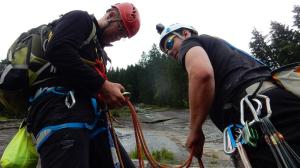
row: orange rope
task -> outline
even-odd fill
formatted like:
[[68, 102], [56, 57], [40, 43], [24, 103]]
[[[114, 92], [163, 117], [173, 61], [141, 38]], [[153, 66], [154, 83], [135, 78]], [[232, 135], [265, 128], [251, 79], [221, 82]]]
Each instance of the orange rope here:
[[[147, 147], [146, 143], [141, 127], [139, 120], [138, 122], [138, 117], [136, 111], [134, 107], [130, 101], [128, 97], [126, 97], [126, 101], [129, 108], [131, 112], [131, 114], [133, 125], [134, 128], [136, 141], [137, 151], [139, 163], [140, 168], [144, 168], [144, 162], [142, 156], [143, 151], [145, 155], [149, 162], [152, 167], [165, 168], [169, 168], [170, 166], [163, 164], [160, 163], [155, 160], [149, 151], [148, 147]], [[191, 163], [192, 163], [194, 150], [192, 150], [189, 157], [184, 163], [184, 164], [177, 167], [175, 168], [179, 168], [190, 167]], [[200, 168], [204, 168], [203, 161], [202, 163], [201, 159], [198, 159], [199, 166]]]

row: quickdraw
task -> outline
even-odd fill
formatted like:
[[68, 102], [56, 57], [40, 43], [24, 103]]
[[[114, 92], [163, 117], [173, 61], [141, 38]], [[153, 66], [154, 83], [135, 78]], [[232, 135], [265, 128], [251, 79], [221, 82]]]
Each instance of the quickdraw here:
[[[251, 167], [250, 163], [244, 150], [242, 146], [242, 142], [251, 146], [256, 147], [256, 143], [259, 137], [257, 131], [251, 126], [255, 123], [258, 123], [264, 135], [264, 139], [270, 148], [273, 155], [276, 161], [278, 167], [283, 167], [290, 168], [288, 167], [296, 168], [300, 162], [300, 158], [292, 149], [285, 140], [283, 135], [278, 131], [276, 129], [269, 119], [272, 115], [272, 111], [270, 105], [270, 100], [266, 95], [257, 94], [255, 99], [251, 99], [257, 104], [257, 108], [255, 109], [253, 104], [249, 99], [252, 95], [246, 95], [240, 102], [240, 121], [242, 125], [242, 129], [240, 126], [238, 132], [235, 132], [238, 134], [238, 138], [234, 139], [232, 134], [229, 130], [230, 130], [231, 126], [225, 128], [224, 133], [224, 152], [227, 154], [232, 154], [235, 150], [237, 148], [240, 155], [243, 163], [245, 167]], [[253, 120], [249, 121], [245, 121], [244, 116], [244, 107], [245, 103], [248, 106], [253, 116]], [[262, 103], [256, 98], [264, 99], [267, 113], [265, 116], [261, 117]]]

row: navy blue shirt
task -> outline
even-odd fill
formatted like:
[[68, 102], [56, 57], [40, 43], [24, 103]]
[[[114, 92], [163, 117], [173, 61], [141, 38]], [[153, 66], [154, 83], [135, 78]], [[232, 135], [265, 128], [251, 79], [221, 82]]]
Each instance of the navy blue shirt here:
[[[96, 33], [101, 46], [101, 35], [102, 31], [99, 27], [96, 19], [84, 11], [71, 11], [71, 12], [64, 14], [57, 22], [54, 27], [53, 31], [53, 35], [47, 46], [45, 57], [56, 67], [57, 71], [57, 78], [45, 85], [50, 85], [61, 86], [75, 90], [77, 94], [88, 96], [88, 97], [95, 96], [100, 89], [104, 81], [104, 80], [93, 68], [82, 61], [81, 58], [84, 58], [91, 61], [95, 61], [97, 57], [95, 50], [95, 43], [91, 42], [91, 43], [82, 47], [81, 46], [85, 40], [89, 37], [92, 31], [93, 22], [97, 28]], [[106, 54], [103, 49], [102, 53]]]
[[72, 11], [65, 14], [56, 21], [54, 21], [53, 35], [47, 46], [45, 56], [55, 67], [57, 71], [54, 75], [55, 78], [53, 78], [42, 83], [37, 87], [62, 86], [68, 90], [74, 90], [76, 102], [73, 108], [67, 108], [65, 104], [66, 96], [54, 93], [49, 93], [32, 102], [28, 118], [27, 120], [31, 128], [36, 135], [39, 130], [47, 126], [51, 126], [70, 122], [93, 123], [95, 120], [95, 110], [91, 102], [91, 98], [96, 96], [103, 84], [104, 80], [96, 71], [93, 67], [83, 62], [81, 57], [90, 61], [94, 61], [100, 56], [96, 52], [96, 42], [91, 41], [89, 44], [82, 46], [83, 42], [91, 35], [93, 27], [93, 22], [96, 27], [96, 35], [98, 39], [100, 47], [97, 48], [101, 50], [101, 54], [106, 55], [105, 51], [103, 49], [104, 46], [101, 42], [102, 31], [99, 27], [95, 18], [84, 11]]
[[251, 84], [259, 81], [264, 80], [270, 77], [270, 69], [266, 66], [248, 54], [234, 47], [225, 41], [221, 39], [207, 35], [201, 35], [199, 36], [193, 36], [183, 41], [179, 54], [179, 62], [185, 67], [185, 55], [189, 49], [195, 46], [199, 46], [203, 48], [206, 52], [212, 65], [214, 71], [215, 85], [215, 95], [214, 100], [210, 114], [210, 117], [221, 130], [224, 128], [226, 115], [223, 109], [225, 104], [231, 101], [231, 99], [240, 93], [244, 89]]

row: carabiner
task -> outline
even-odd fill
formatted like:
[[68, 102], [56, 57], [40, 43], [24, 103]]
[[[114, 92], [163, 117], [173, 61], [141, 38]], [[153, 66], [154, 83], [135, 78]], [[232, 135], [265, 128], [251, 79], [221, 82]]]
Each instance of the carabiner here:
[[229, 155], [235, 152], [236, 148], [232, 146], [234, 145], [232, 145], [233, 143], [231, 142], [232, 138], [228, 133], [229, 126], [228, 128], [227, 126], [224, 130], [223, 135], [223, 140], [224, 150], [225, 154], [228, 154]]
[[249, 98], [250, 95], [246, 95], [248, 96], [245, 96], [245, 101], [250, 109], [250, 111], [251, 111], [254, 118], [254, 121], [249, 122], [249, 125], [253, 125], [251, 124], [255, 122], [255, 121], [259, 122], [260, 120], [258, 117], [258, 116], [254, 107], [250, 101]]
[[[73, 91], [69, 91], [67, 95], [66, 96], [65, 100], [65, 104], [68, 108], [68, 109], [72, 108], [75, 104], [76, 102], [75, 97]], [[71, 99], [71, 103], [69, 100], [69, 96]]]
[[121, 94], [125, 97], [128, 97], [132, 94], [129, 92], [124, 92]]
[[[237, 146], [236, 143], [239, 142], [243, 144], [244, 144], [244, 140], [240, 138], [243, 136], [241, 136], [242, 132], [243, 126], [238, 124], [232, 124], [225, 128], [223, 134], [224, 148], [224, 152], [227, 154], [233, 154], [231, 153], [235, 152]], [[237, 131], [239, 134], [235, 140], [234, 136], [237, 134], [233, 134]], [[234, 128], [233, 129], [233, 130], [230, 129]]]
[[265, 117], [270, 118], [272, 114], [271, 106], [270, 105], [270, 101], [269, 97], [264, 95], [258, 94], [257, 96], [262, 98], [265, 99], [267, 114], [267, 116]]
[[256, 110], [257, 117], [258, 116], [262, 115], [261, 114], [262, 105], [261, 101], [258, 100], [258, 99], [254, 99], [252, 100], [256, 102], [258, 106]]

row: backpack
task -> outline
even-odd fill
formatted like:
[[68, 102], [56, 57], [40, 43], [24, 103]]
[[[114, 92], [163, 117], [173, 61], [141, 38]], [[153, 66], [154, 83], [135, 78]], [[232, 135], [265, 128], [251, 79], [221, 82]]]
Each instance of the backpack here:
[[296, 63], [289, 64], [278, 68], [278, 69], [273, 70], [271, 74], [272, 75], [272, 79], [276, 81], [276, 83], [292, 93], [300, 97], [300, 62], [296, 62]]
[[[42, 82], [55, 77], [55, 75], [47, 75], [47, 78], [41, 78], [42, 74], [48, 73], [49, 74], [55, 74], [55, 67], [49, 62], [44, 58], [47, 42], [51, 39], [52, 33], [51, 29], [53, 28], [59, 19], [58, 19], [48, 24], [41, 25], [28, 31], [21, 34], [14, 42], [9, 49], [7, 54], [7, 58], [1, 62], [0, 67], [0, 102], [4, 108], [5, 111], [18, 116], [23, 114], [27, 111], [29, 98], [28, 99], [28, 94], [31, 88], [36, 85]], [[94, 23], [93, 25], [92, 31], [88, 38], [84, 41], [81, 47], [91, 42], [92, 39], [97, 40], [96, 35], [96, 27]]]

